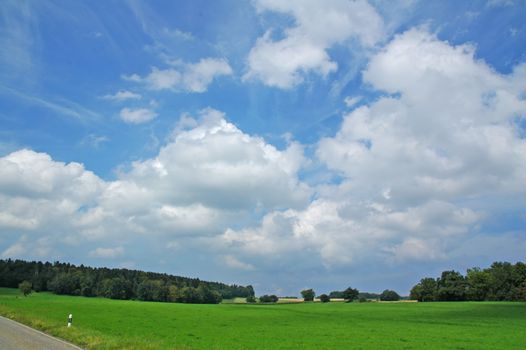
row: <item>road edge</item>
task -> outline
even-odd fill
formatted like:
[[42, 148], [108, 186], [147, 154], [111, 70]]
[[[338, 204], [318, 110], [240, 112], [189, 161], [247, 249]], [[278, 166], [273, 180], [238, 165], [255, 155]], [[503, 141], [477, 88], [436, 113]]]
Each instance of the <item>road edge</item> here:
[[73, 347], [79, 350], [84, 350], [86, 349], [82, 348], [75, 344], [69, 342], [60, 338], [56, 337], [24, 324], [10, 318], [6, 317], [0, 315], [0, 318], [13, 322], [21, 326], [41, 334], [47, 337]]

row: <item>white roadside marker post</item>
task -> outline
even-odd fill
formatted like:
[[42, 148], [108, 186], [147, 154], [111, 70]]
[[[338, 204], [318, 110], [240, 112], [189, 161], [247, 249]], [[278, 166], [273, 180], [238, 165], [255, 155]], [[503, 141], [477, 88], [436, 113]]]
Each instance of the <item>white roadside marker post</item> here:
[[72, 314], [69, 314], [67, 327], [71, 327], [72, 323]]

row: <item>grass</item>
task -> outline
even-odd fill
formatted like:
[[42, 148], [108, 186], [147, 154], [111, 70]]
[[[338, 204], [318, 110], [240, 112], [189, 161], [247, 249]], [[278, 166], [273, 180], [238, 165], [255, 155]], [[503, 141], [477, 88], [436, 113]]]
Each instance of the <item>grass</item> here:
[[[489, 302], [441, 303], [308, 303], [268, 305], [232, 304], [210, 305], [177, 304], [113, 300], [53, 295], [48, 293], [36, 293], [26, 297], [21, 296], [14, 290], [0, 288], [0, 314], [17, 320], [90, 349], [524, 349], [526, 342], [526, 303]], [[68, 313], [73, 313], [73, 328], [66, 327]]]

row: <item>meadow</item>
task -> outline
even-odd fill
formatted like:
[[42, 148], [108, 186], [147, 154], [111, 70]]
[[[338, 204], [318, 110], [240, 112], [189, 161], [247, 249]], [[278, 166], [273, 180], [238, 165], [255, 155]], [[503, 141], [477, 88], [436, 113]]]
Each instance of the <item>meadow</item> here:
[[[0, 288], [0, 314], [75, 343], [90, 349], [524, 349], [526, 342], [526, 303], [500, 302], [374, 303], [306, 303], [263, 305], [237, 304], [202, 305], [128, 301], [55, 295], [48, 293], [34, 293], [27, 297], [20, 296], [18, 290]], [[68, 313], [73, 313], [73, 328], [66, 327]]]

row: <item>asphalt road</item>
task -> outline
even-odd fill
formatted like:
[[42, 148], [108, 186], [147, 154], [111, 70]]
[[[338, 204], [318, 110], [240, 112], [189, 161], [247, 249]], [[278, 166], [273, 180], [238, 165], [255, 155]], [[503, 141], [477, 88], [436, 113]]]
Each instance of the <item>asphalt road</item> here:
[[81, 348], [33, 329], [29, 327], [0, 316], [0, 349], [3, 350], [79, 350]]

